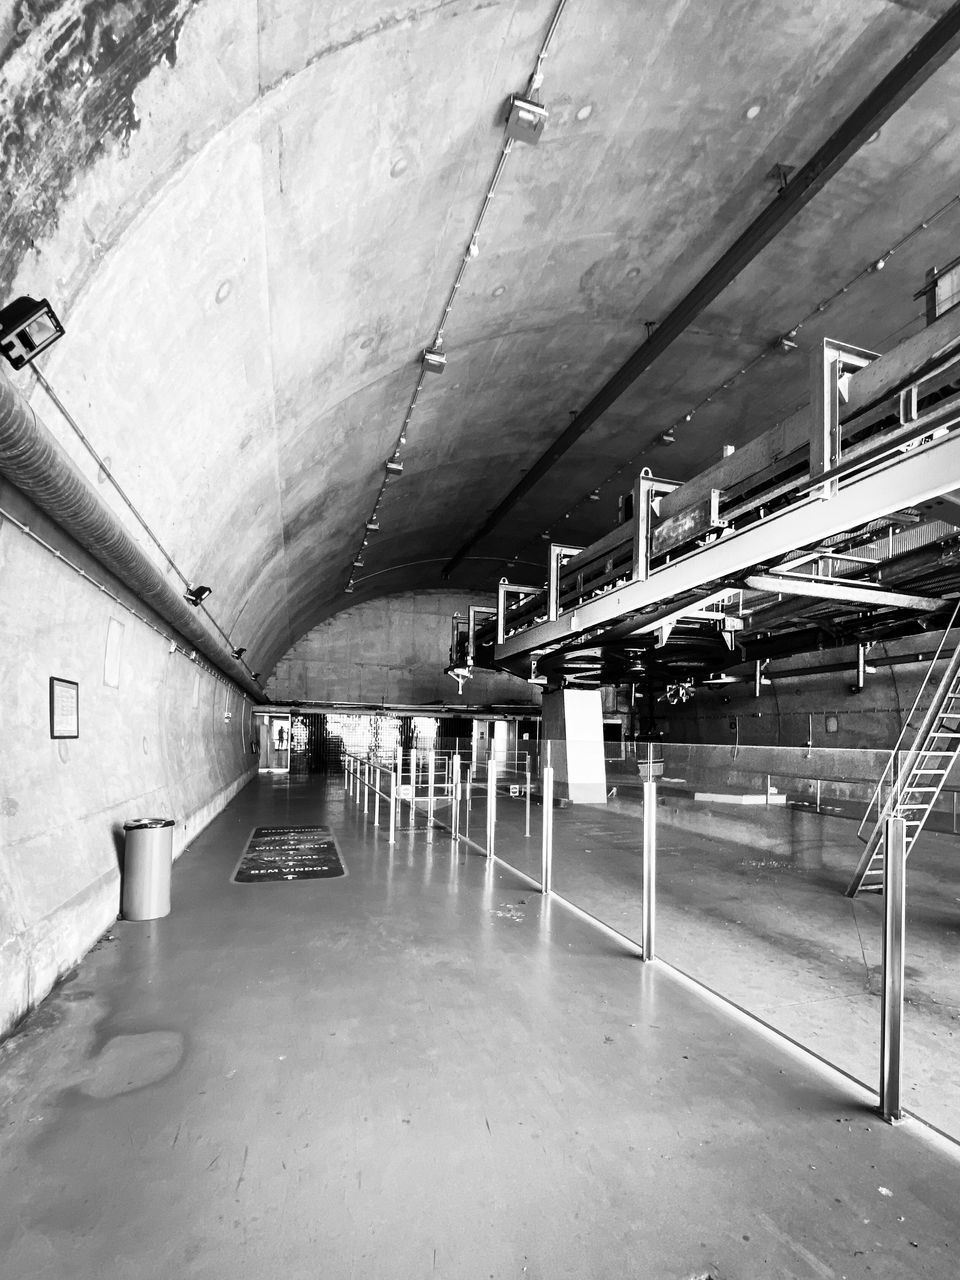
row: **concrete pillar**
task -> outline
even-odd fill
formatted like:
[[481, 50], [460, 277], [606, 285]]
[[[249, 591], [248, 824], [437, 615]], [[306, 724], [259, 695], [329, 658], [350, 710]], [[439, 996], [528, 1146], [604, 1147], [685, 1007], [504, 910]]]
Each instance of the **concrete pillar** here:
[[546, 763], [546, 739], [551, 741], [550, 761], [555, 775], [555, 795], [575, 803], [605, 804], [607, 795], [604, 755], [602, 703], [600, 690], [565, 689], [544, 693], [542, 701], [543, 733], [542, 763]]

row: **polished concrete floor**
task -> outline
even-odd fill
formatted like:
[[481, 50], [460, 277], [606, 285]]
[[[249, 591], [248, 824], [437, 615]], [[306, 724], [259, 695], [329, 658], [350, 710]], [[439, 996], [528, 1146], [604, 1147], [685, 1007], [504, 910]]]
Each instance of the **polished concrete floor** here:
[[[882, 898], [872, 893], [849, 900], [844, 893], [862, 849], [851, 820], [780, 807], [747, 809], [666, 799], [658, 808], [657, 951], [660, 957], [872, 1088], [877, 1084], [882, 982]], [[908, 862], [904, 1031], [904, 1106], [960, 1141], [960, 857], [955, 836], [925, 832]], [[633, 939], [641, 938], [641, 882], [642, 804], [618, 799], [605, 806], [576, 806], [554, 811], [554, 890]], [[517, 868], [539, 879], [542, 811], [531, 806], [530, 839], [524, 838], [524, 802], [499, 797], [496, 853]], [[479, 796], [472, 824], [482, 842], [484, 796]]]
[[[0, 1275], [6, 1280], [267, 1280], [401, 1278], [634, 1280], [955, 1277], [960, 1269], [960, 1161], [913, 1124], [892, 1128], [877, 1120], [858, 1086], [816, 1066], [655, 966], [645, 966], [555, 903], [549, 906], [511, 874], [435, 832], [403, 832], [393, 849], [341, 795], [339, 783], [261, 780], [248, 787], [196, 841], [175, 867], [172, 916], [153, 923], [121, 922], [0, 1051]], [[349, 874], [341, 880], [234, 886], [228, 879], [255, 824], [327, 822], [336, 833]]]

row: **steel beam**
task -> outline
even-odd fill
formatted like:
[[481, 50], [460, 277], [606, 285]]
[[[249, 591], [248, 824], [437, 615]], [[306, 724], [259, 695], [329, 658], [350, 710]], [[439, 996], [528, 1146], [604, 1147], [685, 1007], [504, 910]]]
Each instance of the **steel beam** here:
[[870, 587], [853, 583], [847, 584], [776, 574], [755, 574], [745, 578], [745, 585], [752, 590], [788, 595], [909, 609], [924, 612], [934, 612], [944, 606], [944, 600], [895, 592], [878, 587]]
[[671, 346], [701, 312], [742, 272], [884, 123], [960, 48], [960, 2], [953, 4], [840, 125], [807, 163], [798, 170], [772, 201], [659, 324], [641, 346], [586, 405], [441, 570], [445, 580], [483, 537], [499, 525], [504, 516], [546, 475], [551, 468], [652, 363]]
[[530, 651], [556, 645], [626, 615], [664, 604], [683, 593], [698, 590], [710, 583], [729, 583], [757, 567], [797, 549], [860, 526], [876, 518], [932, 498], [955, 487], [960, 468], [960, 432], [931, 442], [845, 484], [829, 503], [809, 497], [791, 507], [717, 541], [651, 574], [645, 581], [630, 583], [580, 605], [574, 615], [565, 615], [557, 621], [540, 623], [508, 638], [494, 650], [498, 662]]

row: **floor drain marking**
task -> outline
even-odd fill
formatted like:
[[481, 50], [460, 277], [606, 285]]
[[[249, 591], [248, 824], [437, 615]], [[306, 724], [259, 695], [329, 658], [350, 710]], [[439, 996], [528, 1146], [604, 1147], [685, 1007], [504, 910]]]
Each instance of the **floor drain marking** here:
[[333, 832], [324, 826], [255, 827], [231, 878], [236, 883], [271, 883], [319, 878], [330, 879], [347, 875]]

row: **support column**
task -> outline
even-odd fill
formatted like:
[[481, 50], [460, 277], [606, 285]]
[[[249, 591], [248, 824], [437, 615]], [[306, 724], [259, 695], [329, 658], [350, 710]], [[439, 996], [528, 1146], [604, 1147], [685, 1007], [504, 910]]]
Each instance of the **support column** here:
[[574, 803], [605, 804], [607, 795], [604, 754], [601, 690], [564, 689], [544, 693], [542, 701], [543, 737], [553, 743], [550, 762], [554, 770], [556, 796]]

